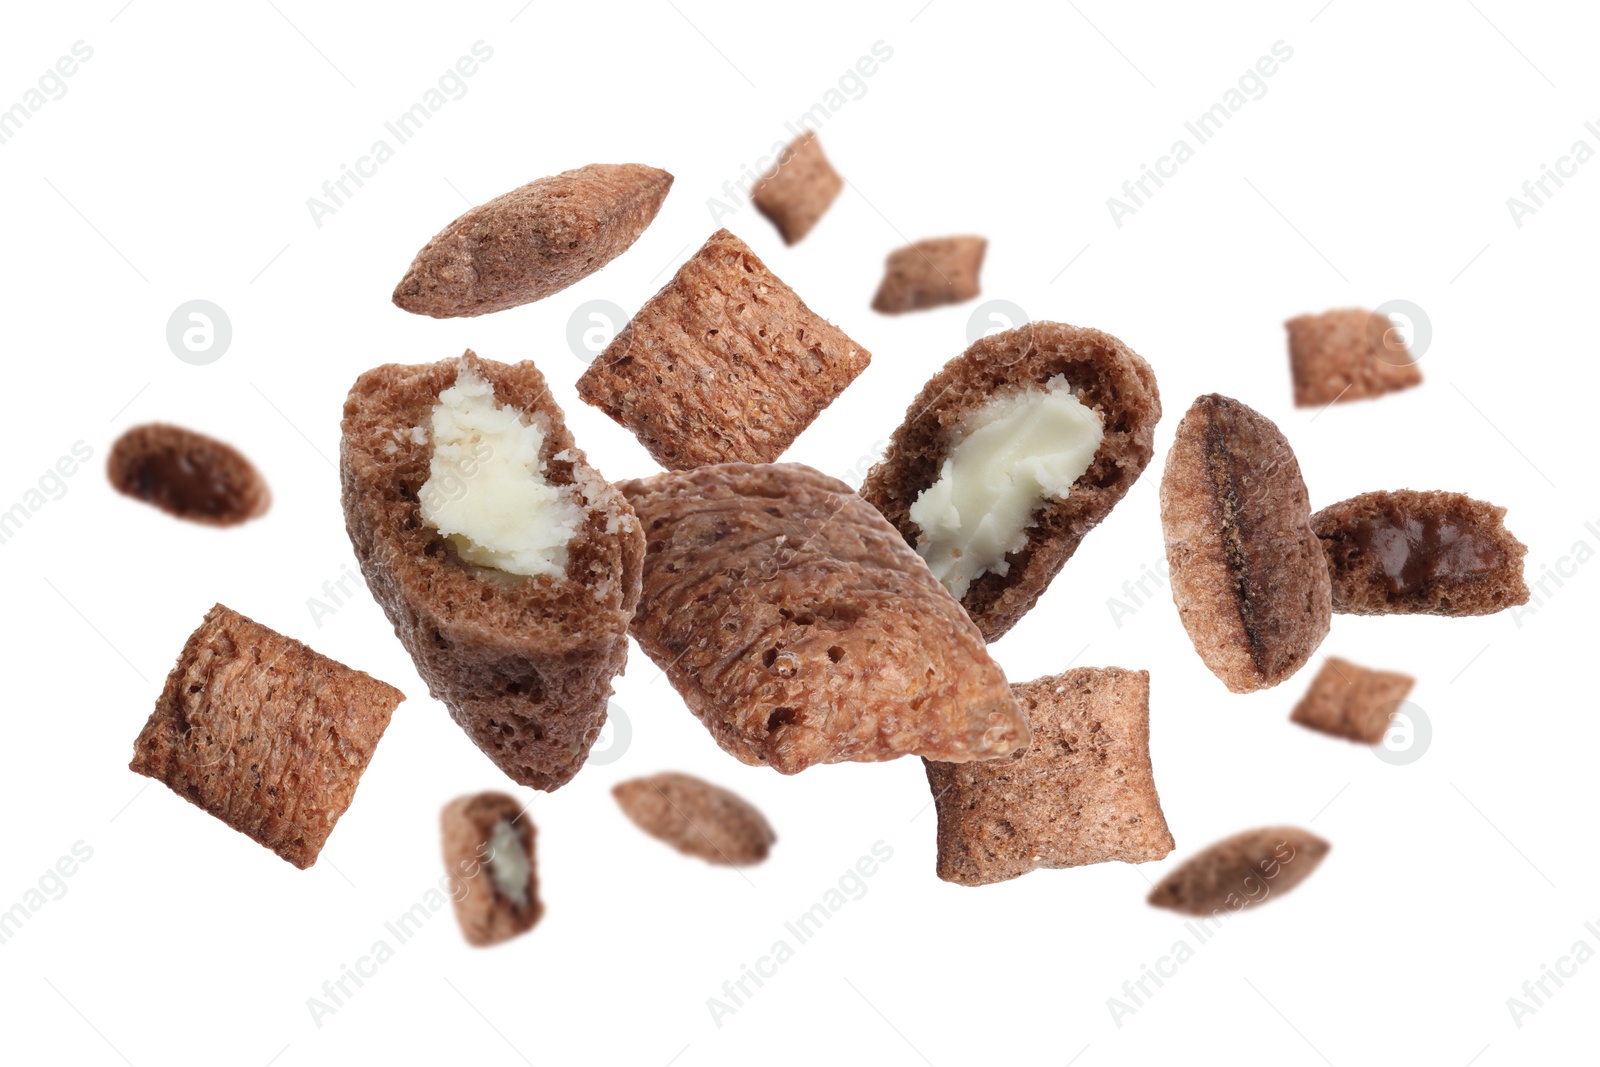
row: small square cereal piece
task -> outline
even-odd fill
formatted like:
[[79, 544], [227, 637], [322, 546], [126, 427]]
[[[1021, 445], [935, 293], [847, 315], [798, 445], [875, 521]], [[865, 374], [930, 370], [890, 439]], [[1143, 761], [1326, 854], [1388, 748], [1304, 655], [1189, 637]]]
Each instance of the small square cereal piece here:
[[1344, 309], [1293, 318], [1286, 323], [1295, 405], [1307, 407], [1375, 397], [1421, 384], [1422, 377], [1415, 359], [1389, 317], [1362, 309]]
[[678, 471], [723, 462], [771, 463], [868, 365], [871, 354], [814, 312], [739, 239], [725, 229], [717, 231], [663, 289], [650, 299], [577, 382], [580, 397], [632, 432], [662, 467]]
[[1336, 657], [1329, 657], [1294, 710], [1290, 720], [1311, 729], [1371, 745], [1382, 741], [1391, 718], [1414, 684], [1414, 679], [1403, 674], [1370, 670]]
[[779, 230], [786, 244], [793, 245], [806, 235], [825, 212], [842, 189], [842, 179], [831, 166], [813, 132], [807, 131], [788, 145], [780, 155], [777, 163], [760, 178], [752, 191], [752, 202]]
[[535, 861], [536, 826], [516, 799], [498, 791], [458, 797], [441, 812], [442, 849], [457, 920], [467, 943], [483, 948], [512, 938], [530, 930], [543, 915]]
[[360, 778], [403, 695], [395, 688], [341, 664], [218, 603], [189, 638], [147, 723], [137, 738], [130, 769], [164, 783], [174, 792], [302, 869], [312, 866], [332, 829], [351, 802]]
[[894, 314], [965, 301], [979, 294], [979, 274], [986, 248], [986, 239], [974, 235], [923, 240], [895, 251], [887, 258], [885, 274], [871, 306], [879, 312]]
[[1174, 848], [1154, 783], [1148, 748], [1149, 672], [1109, 668], [1081, 668], [1011, 687], [1029, 720], [1032, 740], [1027, 748], [1002, 758], [959, 764], [924, 761], [938, 816], [937, 874], [941, 879], [970, 887], [1008, 880], [1039, 868], [1062, 868], [1111, 861], [1137, 863], [1161, 859]]

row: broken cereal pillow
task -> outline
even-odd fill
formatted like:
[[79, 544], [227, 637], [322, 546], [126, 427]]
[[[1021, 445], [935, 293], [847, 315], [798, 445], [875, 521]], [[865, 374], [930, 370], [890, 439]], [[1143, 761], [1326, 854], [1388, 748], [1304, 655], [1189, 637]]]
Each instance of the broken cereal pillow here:
[[1371, 492], [1331, 505], [1312, 515], [1312, 524], [1325, 551], [1332, 580], [1334, 611], [1352, 614], [1424, 614], [1458, 616], [1491, 614], [1529, 601], [1523, 570], [1527, 548], [1504, 527], [1505, 509], [1455, 492], [1400, 490]]
[[506, 365], [467, 352], [460, 358], [424, 365], [384, 365], [361, 374], [345, 401], [340, 471], [346, 529], [367, 584], [432, 693], [483, 752], [518, 784], [554, 791], [580, 771], [605, 722], [612, 683], [627, 661], [627, 628], [639, 596], [643, 537], [629, 504], [579, 450], [539, 369], [531, 362]]
[[1090, 531], [1100, 524], [1138, 479], [1153, 456], [1153, 432], [1161, 414], [1159, 392], [1151, 366], [1118, 339], [1098, 330], [1042, 321], [981, 338], [929, 379], [892, 435], [882, 461], [869, 470], [860, 494], [882, 512], [971, 616], [990, 643], [1007, 633], [1035, 604]]

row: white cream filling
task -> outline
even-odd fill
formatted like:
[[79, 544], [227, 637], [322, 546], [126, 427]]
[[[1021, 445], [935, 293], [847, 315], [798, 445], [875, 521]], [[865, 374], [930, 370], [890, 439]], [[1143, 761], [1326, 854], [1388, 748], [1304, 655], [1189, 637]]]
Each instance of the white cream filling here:
[[547, 484], [540, 454], [546, 436], [540, 424], [525, 422], [519, 410], [496, 403], [492, 386], [464, 363], [453, 386], [442, 391], [431, 415], [432, 450], [429, 477], [419, 492], [423, 522], [450, 538], [463, 560], [513, 574], [563, 576], [567, 563], [567, 547], [586, 517], [572, 490]]
[[489, 863], [491, 875], [498, 890], [504, 895], [512, 899], [520, 906], [527, 903], [527, 890], [531, 869], [529, 858], [523, 848], [521, 837], [509, 820], [502, 818], [496, 822], [491, 832], [489, 843], [491, 849]]
[[1045, 500], [1064, 498], [1092, 462], [1104, 436], [1102, 416], [1076, 399], [1064, 377], [1057, 375], [1041, 389], [1033, 388], [994, 397], [971, 414], [943, 463], [937, 481], [918, 496], [908, 514], [923, 532], [917, 548], [934, 574], [957, 600], [965, 595], [971, 582], [989, 571], [1004, 576], [1010, 567], [1004, 555], [1025, 548], [1030, 517]]

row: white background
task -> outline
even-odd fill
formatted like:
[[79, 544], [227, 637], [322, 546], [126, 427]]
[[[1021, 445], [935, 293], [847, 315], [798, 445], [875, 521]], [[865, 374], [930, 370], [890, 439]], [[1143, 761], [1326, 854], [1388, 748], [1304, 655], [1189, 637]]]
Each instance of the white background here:
[[[1408, 767], [1287, 723], [1311, 670], [1264, 694], [1230, 696], [1194, 655], [1166, 593], [1115, 625], [1106, 602], [1162, 555], [1155, 486], [1177, 420], [1196, 394], [1220, 390], [1273, 417], [1295, 445], [1315, 506], [1379, 488], [1457, 489], [1508, 507], [1534, 582], [1583, 541], [1600, 550], [1594, 475], [1594, 258], [1600, 162], [1591, 162], [1517, 228], [1505, 202], [1600, 119], [1592, 14], [1575, 5], [1353, 1], [1195, 5], [746, 4], [713, 2], [318, 5], [107, 0], [10, 6], [0, 44], [0, 106], [10, 106], [79, 39], [94, 55], [0, 150], [8, 404], [0, 508], [11, 507], [80, 439], [95, 456], [0, 549], [7, 605], [0, 910], [20, 901], [79, 840], [94, 853], [0, 950], [0, 1057], [9, 1062], [256, 1065], [473, 1059], [493, 1063], [1130, 1063], [1230, 1056], [1288, 1064], [1574, 1062], [1591, 1057], [1600, 962], [1586, 964], [1518, 1028], [1505, 1002], [1600, 924], [1592, 824], [1594, 603], [1600, 564], [1578, 564], [1534, 613], [1470, 619], [1336, 617], [1323, 652], [1413, 674], [1434, 740]], [[333, 470], [343, 394], [368, 366], [479, 354], [540, 364], [590, 458], [612, 479], [655, 469], [631, 436], [576, 400], [567, 319], [587, 299], [637, 308], [715, 227], [707, 205], [880, 40], [894, 53], [826, 123], [821, 140], [848, 186], [814, 231], [792, 250], [747, 203], [722, 219], [814, 307], [875, 353], [871, 366], [787, 454], [852, 481], [928, 375], [963, 348], [971, 304], [889, 319], [867, 309], [886, 254], [905, 240], [971, 231], [990, 238], [983, 297], [1116, 334], [1151, 362], [1165, 401], [1155, 464], [994, 654], [1018, 681], [1080, 663], [1150, 669], [1154, 771], [1178, 850], [1163, 863], [1047, 871], [976, 890], [934, 878], [934, 819], [920, 762], [820, 767], [789, 779], [726, 757], [637, 649], [616, 691], [634, 731], [625, 754], [549, 796], [514, 788], [447, 718], [365, 592], [317, 625], [306, 602], [352, 565]], [[184, 639], [218, 600], [408, 693], [320, 863], [302, 873], [126, 767], [137, 734]], [[472, 203], [570, 166], [629, 160], [669, 168], [677, 182], [658, 219], [626, 256], [560, 295], [488, 318], [434, 321], [394, 309], [390, 291], [424, 241]], [[443, 911], [319, 1028], [306, 1005], [440, 877], [437, 811], [456, 795], [489, 787], [531, 800], [546, 917], [530, 935], [490, 950], [469, 949]], [[172, 420], [232, 441], [260, 464], [276, 496], [270, 515], [239, 530], [192, 527], [113, 494], [100, 472], [115, 435], [147, 420]], [[1295, 314], [1400, 298], [1424, 307], [1434, 326], [1421, 389], [1322, 411], [1292, 408], [1282, 321]], [[1313, 878], [1199, 945], [1175, 915], [1144, 904], [1150, 882], [1219, 836], [1280, 821], [1311, 827], [1334, 846]], [[769, 862], [741, 873], [682, 858], [631, 828], [608, 795], [615, 781], [665, 768], [700, 773], [753, 799], [780, 835]], [[719, 1028], [706, 1005], [879, 840], [894, 850], [866, 889]], [[1114, 226], [1105, 204], [1281, 39], [1294, 56], [1137, 214]], [[481, 39], [494, 58], [319, 229], [305, 205]], [[226, 309], [235, 339], [214, 365], [186, 366], [166, 346], [167, 316], [195, 297]], [[1118, 1027], [1106, 1003], [1183, 938], [1195, 955]]]

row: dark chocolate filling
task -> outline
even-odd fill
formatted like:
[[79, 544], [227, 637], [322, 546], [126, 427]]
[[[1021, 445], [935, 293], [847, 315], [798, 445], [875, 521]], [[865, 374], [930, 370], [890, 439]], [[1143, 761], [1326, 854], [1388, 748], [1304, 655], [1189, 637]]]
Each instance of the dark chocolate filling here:
[[1467, 578], [1495, 571], [1504, 564], [1505, 554], [1495, 542], [1479, 535], [1475, 524], [1458, 512], [1447, 511], [1441, 515], [1408, 513], [1391, 507], [1381, 515], [1361, 521], [1352, 528], [1350, 536], [1361, 553], [1384, 578], [1391, 594], [1406, 594], [1424, 589], [1436, 581]]

